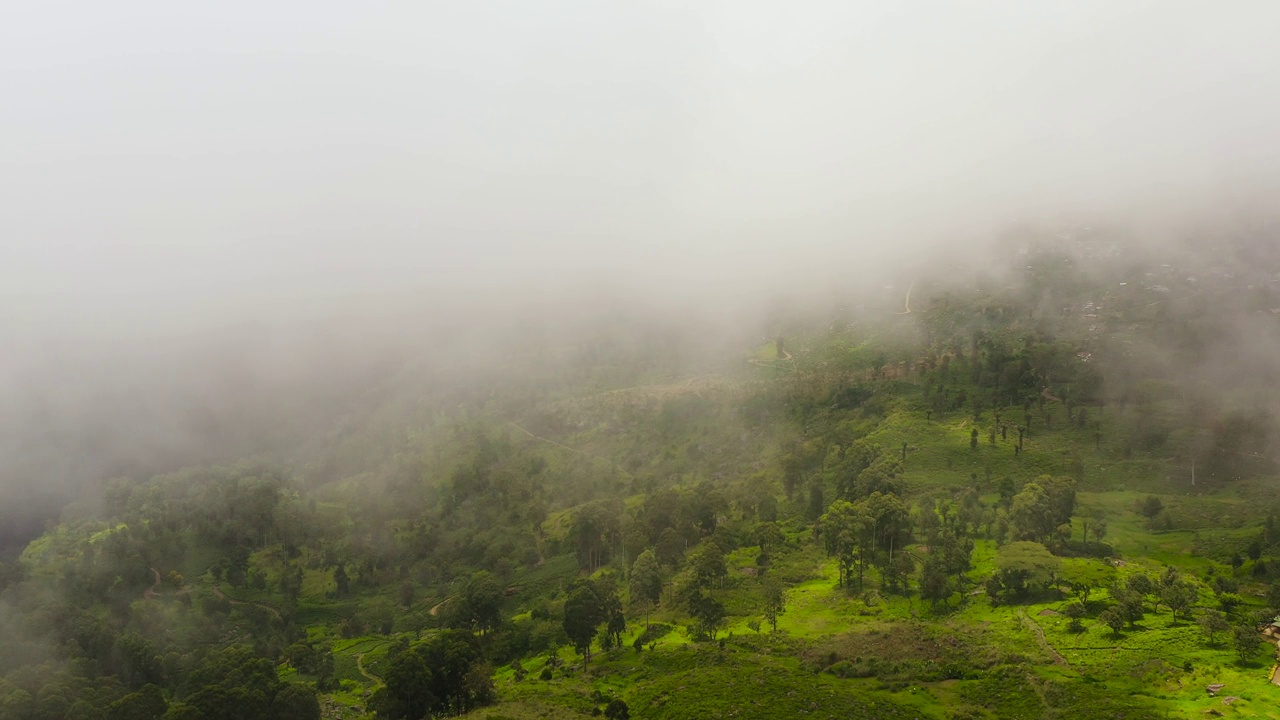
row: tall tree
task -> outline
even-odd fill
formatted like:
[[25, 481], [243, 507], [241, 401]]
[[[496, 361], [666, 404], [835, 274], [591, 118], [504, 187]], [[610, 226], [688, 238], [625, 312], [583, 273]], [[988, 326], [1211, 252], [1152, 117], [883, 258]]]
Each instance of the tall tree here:
[[724, 553], [714, 542], [704, 541], [691, 553], [690, 562], [698, 586], [703, 587], [720, 584], [727, 574], [727, 569], [724, 558]]
[[606, 562], [621, 533], [621, 518], [617, 507], [608, 503], [598, 502], [587, 506], [575, 513], [570, 527], [569, 536], [574, 545], [579, 564], [583, 569], [594, 570]]
[[650, 548], [641, 553], [636, 559], [632, 566], [629, 578], [629, 589], [633, 600], [641, 600], [656, 605], [659, 601], [662, 589], [662, 574], [654, 552]]
[[335, 589], [335, 597], [342, 599], [350, 596], [350, 581], [347, 573], [345, 569], [345, 564], [339, 563], [334, 573]]
[[1225, 614], [1216, 610], [1207, 610], [1199, 617], [1197, 621], [1210, 646], [1216, 645], [1216, 637], [1221, 634], [1226, 632], [1230, 629], [1230, 625]]
[[1239, 657], [1241, 664], [1246, 664], [1258, 651], [1262, 644], [1262, 639], [1253, 624], [1244, 624], [1234, 628], [1232, 636], [1233, 646]]
[[584, 665], [590, 661], [591, 643], [595, 636], [599, 625], [606, 620], [605, 609], [596, 591], [590, 584], [584, 583], [572, 591], [566, 600], [564, 608], [563, 627], [566, 635], [573, 644], [575, 649], [584, 659]]
[[929, 600], [935, 609], [952, 594], [952, 586], [940, 553], [933, 553], [927, 558], [922, 567], [920, 582], [920, 591], [923, 598]]
[[838, 584], [843, 587], [849, 584], [853, 568], [857, 567], [858, 585], [862, 586], [865, 562], [870, 546], [870, 532], [873, 520], [864, 508], [844, 500], [836, 500], [820, 520], [818, 527], [827, 553], [837, 559], [839, 574]]
[[698, 635], [713, 640], [723, 623], [726, 616], [726, 611], [723, 604], [711, 596], [699, 591], [693, 595], [690, 601], [688, 610], [696, 623], [695, 627]]
[[497, 627], [501, 621], [501, 605], [503, 597], [502, 587], [490, 572], [481, 570], [473, 574], [464, 587], [460, 598], [461, 616], [468, 625], [483, 634]]
[[756, 526], [752, 534], [753, 538], [761, 550], [761, 552], [768, 553], [771, 549], [782, 545], [785, 541], [785, 536], [782, 531], [778, 526], [776, 522], [769, 521], [765, 521]]
[[764, 617], [776, 633], [779, 616], [785, 612], [785, 591], [780, 583], [775, 578], [770, 578], [764, 585]]

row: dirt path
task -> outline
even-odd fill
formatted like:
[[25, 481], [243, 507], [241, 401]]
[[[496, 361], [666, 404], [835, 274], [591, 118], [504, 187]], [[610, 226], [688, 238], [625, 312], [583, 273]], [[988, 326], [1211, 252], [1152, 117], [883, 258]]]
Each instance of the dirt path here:
[[911, 295], [914, 287], [914, 280], [909, 285], [906, 295], [904, 305], [904, 312], [895, 314], [902, 315], [911, 314], [912, 310], [910, 304]]
[[454, 596], [450, 596], [441, 601], [429, 609], [429, 614], [433, 616], [437, 616], [440, 608], [448, 602]]
[[213, 594], [220, 599], [225, 600], [232, 605], [249, 605], [261, 608], [270, 612], [275, 616], [277, 620], [283, 621], [282, 616], [278, 609], [269, 605], [261, 603], [237, 600], [227, 596], [221, 591], [220, 586], [215, 584], [212, 587]]
[[383, 684], [381, 678], [372, 674], [365, 669], [363, 662], [364, 653], [358, 653], [356, 656], [357, 664], [357, 668], [361, 675], [375, 683], [375, 685], [379, 685]]
[[777, 363], [793, 361], [793, 355], [784, 348], [782, 351], [784, 356], [783, 358], [771, 360], [761, 360], [757, 358], [748, 358], [748, 362], [761, 367], [774, 368], [778, 368]]
[[[159, 570], [153, 566], [149, 567], [154, 576], [154, 583], [143, 591], [143, 598], [147, 600], [154, 600], [160, 596], [158, 588], [162, 582], [162, 576]], [[185, 584], [171, 593], [171, 597], [177, 597], [191, 593], [192, 587], [190, 584]]]
[[545, 437], [538, 436], [513, 421], [507, 421], [511, 426], [533, 439], [545, 442], [570, 452], [608, 464], [626, 477], [633, 478], [632, 474], [628, 472], [612, 460], [576, 449]]
[[161, 582], [161, 575], [158, 569], [154, 567], [148, 568], [151, 570], [154, 576], [154, 581], [152, 585], [143, 591], [143, 598], [148, 600], [154, 599], [158, 594], [156, 590]]
[[1056, 664], [1067, 665], [1066, 660], [1047, 641], [1042, 628], [1022, 610], [1019, 610], [1019, 617], [1023, 624], [1032, 630], [1040, 647], [1050, 654]]

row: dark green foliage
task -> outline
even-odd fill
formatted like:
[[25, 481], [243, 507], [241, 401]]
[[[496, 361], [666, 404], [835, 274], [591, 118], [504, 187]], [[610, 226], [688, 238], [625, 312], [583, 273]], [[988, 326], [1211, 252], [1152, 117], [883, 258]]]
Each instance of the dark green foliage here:
[[668, 527], [662, 530], [655, 545], [655, 554], [658, 561], [663, 565], [670, 567], [678, 566], [683, 560], [685, 549], [685, 541], [675, 529]]
[[1136, 573], [1127, 577], [1126, 584], [1126, 589], [1130, 592], [1134, 593], [1141, 597], [1146, 595], [1154, 591], [1156, 587], [1149, 577], [1142, 573]]
[[715, 640], [716, 634], [723, 625], [726, 615], [725, 607], [721, 602], [712, 597], [701, 592], [697, 592], [689, 601], [688, 613], [695, 619], [694, 632], [695, 636], [701, 639]]
[[600, 602], [603, 618], [604, 626], [601, 636], [601, 644], [606, 649], [613, 649], [621, 646], [621, 637], [626, 629], [626, 622], [621, 601], [618, 595], [612, 576], [606, 576], [599, 579], [595, 582], [596, 592]]
[[369, 704], [382, 716], [402, 720], [459, 714], [492, 702], [494, 698], [490, 667], [485, 660], [474, 637], [462, 631], [443, 631], [422, 644], [390, 655], [383, 686], [374, 695]]
[[810, 520], [817, 520], [823, 513], [826, 507], [823, 488], [820, 483], [814, 483], [809, 487], [808, 503], [806, 511], [806, 518]]
[[276, 720], [318, 720], [321, 714], [319, 703], [315, 691], [307, 687], [294, 683], [287, 683], [282, 685], [276, 693], [271, 704], [272, 717]]
[[137, 688], [149, 684], [164, 683], [163, 672], [158, 658], [150, 642], [135, 633], [128, 633], [118, 637], [110, 654], [111, 664], [126, 686]]
[[130, 694], [116, 701], [107, 707], [105, 715], [106, 720], [159, 720], [168, 709], [168, 705], [161, 692], [160, 688], [155, 685], [148, 684], [138, 691]]
[[303, 573], [301, 567], [294, 566], [285, 570], [280, 576], [279, 583], [281, 594], [288, 600], [292, 602], [296, 602], [300, 594], [303, 583]]
[[1268, 586], [1266, 598], [1267, 606], [1278, 614], [1280, 614], [1280, 582], [1273, 582]]
[[1052, 555], [1044, 546], [1033, 542], [1022, 541], [1006, 544], [999, 549], [996, 560], [997, 571], [994, 577], [996, 592], [1012, 598], [1022, 597], [1033, 590], [1046, 588], [1054, 579], [1061, 564], [1060, 560]]
[[695, 580], [699, 587], [718, 586], [727, 574], [727, 570], [724, 559], [724, 553], [714, 542], [704, 542], [694, 549], [689, 558], [689, 564], [693, 571]]
[[1164, 510], [1164, 505], [1160, 498], [1154, 495], [1148, 495], [1137, 503], [1136, 511], [1147, 519], [1149, 524], [1153, 524]]
[[402, 652], [391, 658], [384, 679], [385, 686], [376, 693], [371, 704], [378, 714], [394, 720], [412, 720], [427, 717], [429, 712], [443, 702], [433, 692], [433, 674], [427, 661], [425, 652], [412, 650]]
[[604, 717], [608, 720], [630, 720], [630, 711], [628, 705], [621, 699], [615, 698], [610, 700], [604, 711]]
[[501, 621], [501, 608], [504, 591], [492, 574], [486, 571], [479, 571], [471, 576], [465, 585], [460, 596], [451, 604], [455, 605], [452, 620], [457, 626], [475, 629], [482, 633], [495, 629]]
[[335, 597], [340, 599], [349, 597], [351, 593], [350, 586], [350, 581], [344, 565], [340, 563], [334, 571], [334, 580], [336, 584]]
[[1075, 483], [1073, 479], [1042, 476], [1034, 482], [1026, 484], [1019, 493], [1012, 498], [1009, 513], [1014, 532], [1019, 539], [1043, 542], [1051, 538], [1062, 524], [1069, 525], [1075, 508]]
[[569, 535], [571, 541], [574, 545], [580, 566], [585, 569], [595, 569], [607, 561], [610, 555], [610, 551], [621, 532], [619, 512], [615, 505], [607, 503], [594, 503], [577, 511], [574, 515]]
[[629, 587], [631, 595], [633, 601], [640, 600], [653, 604], [657, 604], [661, 595], [663, 581], [660, 568], [655, 553], [651, 550], [645, 550], [636, 559], [632, 566], [629, 576]]
[[328, 678], [333, 674], [334, 664], [332, 652], [327, 648], [317, 648], [314, 644], [307, 642], [298, 642], [286, 648], [283, 653], [283, 659], [301, 672], [323, 678]]
[[1218, 575], [1213, 578], [1210, 584], [1211, 588], [1215, 594], [1220, 595], [1224, 593], [1236, 593], [1239, 589], [1239, 585], [1233, 578], [1223, 575]]
[[278, 681], [273, 663], [269, 660], [255, 656], [249, 648], [234, 646], [211, 654], [187, 677], [184, 693], [179, 697], [187, 708], [183, 712], [195, 711], [205, 720], [265, 720], [281, 717], [315, 720], [319, 718], [319, 707], [315, 700], [315, 691], [298, 685], [285, 692], [285, 685]]
[[644, 631], [637, 636], [635, 643], [641, 645], [645, 645], [655, 642], [669, 634], [675, 629], [670, 625], [659, 623], [651, 623], [646, 625]]
[[949, 576], [945, 571], [940, 552], [929, 556], [922, 568], [920, 580], [920, 589], [921, 597], [931, 602], [934, 607], [948, 598], [952, 592]]
[[1111, 629], [1113, 636], [1118, 636], [1124, 627], [1127, 620], [1126, 612], [1118, 605], [1113, 605], [1102, 612], [1099, 616], [1098, 620]]

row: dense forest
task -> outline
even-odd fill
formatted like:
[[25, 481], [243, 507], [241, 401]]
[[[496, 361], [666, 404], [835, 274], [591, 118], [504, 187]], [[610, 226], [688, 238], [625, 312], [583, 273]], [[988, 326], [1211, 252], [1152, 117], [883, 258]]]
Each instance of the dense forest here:
[[614, 316], [590, 334], [550, 335], [509, 330], [502, 357], [477, 375], [423, 375], [409, 362], [330, 416], [306, 417], [306, 449], [278, 457], [231, 457], [149, 477], [105, 477], [93, 497], [74, 502], [0, 569], [0, 715], [10, 720], [203, 720], [269, 718], [743, 718], [828, 717], [950, 719], [1280, 717], [1273, 619], [1280, 615], [1280, 503], [1277, 498], [1275, 338], [1280, 337], [1280, 268], [1274, 253], [1250, 243], [1213, 261], [1144, 256], [1099, 233], [1078, 232], [1069, 243], [1010, 235], [1007, 267], [966, 278], [914, 277], [877, 302], [775, 314], [732, 341], [703, 342], [689, 327]]

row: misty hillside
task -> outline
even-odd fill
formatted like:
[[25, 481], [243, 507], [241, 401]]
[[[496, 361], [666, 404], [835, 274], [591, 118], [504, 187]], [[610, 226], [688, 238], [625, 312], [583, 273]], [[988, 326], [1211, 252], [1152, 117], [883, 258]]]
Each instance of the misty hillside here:
[[1, 661], [4, 717], [401, 717], [461, 713], [483, 718], [618, 717], [790, 716], [814, 711], [865, 717], [1189, 717], [1223, 704], [1202, 686], [1223, 682], [1234, 712], [1261, 717], [1269, 693], [1259, 621], [1280, 614], [1273, 387], [1258, 360], [1280, 323], [1269, 306], [1276, 275], [1230, 264], [1190, 277], [1185, 266], [1135, 254], [1121, 236], [1054, 244], [1027, 234], [998, 275], [914, 281], [899, 307], [835, 306], [711, 343], [687, 326], [612, 313], [587, 318], [569, 337], [527, 326], [502, 333], [503, 361], [463, 369], [430, 352], [406, 358], [343, 402], [279, 430], [289, 450], [104, 481], [2, 568], [6, 642]]
[[0, 720], [792, 720], [1103, 720], [1280, 718], [1280, 103], [1276, 2], [731, 2], [187, 3], [60, 1], [6, 6], [0, 22]]

